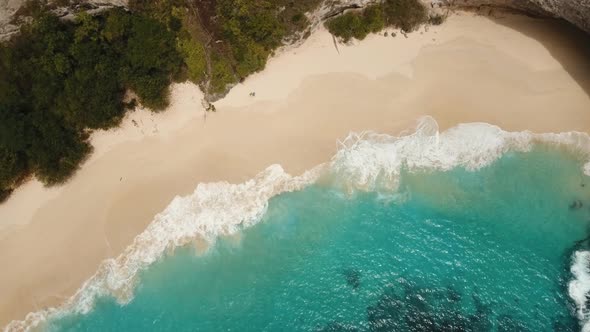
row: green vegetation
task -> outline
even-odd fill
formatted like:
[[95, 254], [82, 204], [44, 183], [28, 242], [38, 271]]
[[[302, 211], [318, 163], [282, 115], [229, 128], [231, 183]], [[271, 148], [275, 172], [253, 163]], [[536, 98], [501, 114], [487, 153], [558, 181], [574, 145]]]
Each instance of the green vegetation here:
[[40, 180], [49, 185], [65, 181], [77, 168], [91, 150], [88, 140], [88, 129], [108, 128], [118, 124], [126, 110], [123, 100], [126, 90], [133, 90], [143, 104], [154, 109], [163, 109], [168, 103], [168, 85], [181, 66], [181, 58], [177, 51], [174, 33], [152, 18], [134, 15], [121, 10], [114, 10], [101, 17], [95, 17], [85, 14], [79, 15], [75, 22], [66, 23], [42, 10], [37, 10], [33, 22], [22, 28], [22, 33], [11, 41], [0, 45], [0, 198], [5, 198], [16, 185], [31, 174], [35, 174]]
[[426, 9], [422, 3], [418, 0], [386, 0], [383, 5], [387, 23], [387, 26], [392, 26], [407, 32], [412, 31], [421, 24], [426, 23], [428, 19], [428, 14]]
[[221, 35], [228, 41], [231, 46], [231, 51], [236, 63], [236, 72], [240, 78], [244, 78], [251, 73], [263, 69], [267, 58], [271, 51], [280, 45], [281, 40], [285, 34], [285, 29], [279, 22], [277, 15], [277, 8], [269, 2], [264, 1], [230, 0], [217, 0], [217, 12], [220, 18]]
[[224, 92], [227, 86], [232, 84], [236, 82], [235, 76], [232, 70], [231, 64], [229, 63], [228, 59], [224, 57], [217, 54], [212, 55], [212, 71], [211, 84], [210, 88], [212, 93], [216, 94], [220, 94]]
[[431, 15], [429, 19], [429, 24], [434, 25], [440, 25], [445, 21], [446, 17], [446, 15], [438, 14], [433, 14], [435, 15]]
[[350, 39], [355, 38], [361, 40], [365, 38], [370, 33], [374, 33], [382, 30], [385, 26], [385, 20], [382, 5], [370, 5], [361, 11], [353, 12], [349, 12], [330, 20], [326, 24], [326, 26], [330, 32], [343, 40], [344, 42], [348, 42]]
[[[91, 129], [115, 127], [135, 101], [125, 102], [126, 91], [132, 91], [143, 105], [155, 110], [164, 109], [168, 103], [168, 87], [172, 80], [188, 79], [200, 85], [210, 99], [223, 95], [229, 87], [253, 72], [263, 69], [269, 55], [287, 38], [292, 37], [308, 28], [306, 13], [319, 4], [320, 0], [129, 0], [129, 11], [114, 8], [96, 17], [82, 13], [72, 22], [63, 21], [51, 14], [49, 5], [42, 1], [28, 1], [19, 11], [19, 16], [31, 18], [30, 23], [25, 24], [20, 35], [0, 45], [0, 201], [6, 198], [14, 188], [32, 174], [48, 185], [65, 182], [92, 150], [88, 140]], [[64, 0], [62, 6], [73, 2]]]
[[184, 32], [178, 39], [178, 42], [177, 46], [183, 56], [187, 71], [188, 77], [192, 82], [201, 83], [206, 79], [207, 67], [205, 49], [204, 45], [193, 39], [188, 32]]
[[224, 94], [230, 86], [242, 80], [252, 73], [263, 69], [269, 56], [284, 40], [301, 37], [309, 26], [309, 22], [305, 14], [315, 8], [322, 0], [161, 0], [157, 1], [145, 0], [130, 0], [130, 10], [141, 12], [159, 21], [171, 30], [179, 30], [177, 47], [184, 60], [185, 77], [200, 85], [210, 98], [214, 99]]
[[[200, 85], [209, 101], [224, 95], [230, 87], [253, 73], [263, 69], [269, 57], [282, 43], [308, 37], [310, 27], [306, 14], [318, 6], [321, 0], [129, 0], [129, 10], [111, 9], [97, 16], [81, 13], [72, 21], [63, 21], [52, 15], [46, 1], [28, 1], [17, 14], [32, 18], [22, 28], [21, 34], [0, 45], [0, 202], [25, 179], [33, 175], [48, 185], [63, 182], [73, 173], [92, 150], [88, 140], [91, 130], [116, 126], [121, 121], [127, 109], [134, 107], [136, 100], [125, 101], [126, 96], [137, 96], [138, 101], [152, 110], [163, 110], [168, 104], [168, 89], [171, 81], [189, 80]], [[370, 6], [361, 11], [347, 13], [331, 20], [326, 24], [332, 33], [346, 40], [362, 37], [391, 25], [407, 31], [428, 20], [425, 8], [416, 0], [386, 0], [380, 4]], [[443, 21], [441, 16], [429, 19], [434, 24]], [[77, 3], [69, 0], [59, 0], [62, 5]]]
[[252, 73], [263, 69], [269, 56], [281, 43], [283, 39], [305, 29], [308, 25], [308, 21], [304, 12], [314, 8], [320, 1], [300, 0], [280, 0], [276, 1], [252, 0], [217, 0], [216, 12], [218, 19], [216, 30], [220, 32], [220, 37], [227, 42], [227, 47], [230, 52], [229, 60], [233, 65], [236, 75], [240, 81]]
[[331, 33], [346, 42], [353, 38], [361, 40], [365, 38], [369, 33], [374, 33], [379, 31], [386, 27], [394, 27], [402, 30], [408, 32], [413, 30], [421, 24], [426, 23], [429, 19], [427, 11], [423, 4], [418, 0], [386, 0], [381, 3], [368, 6], [360, 11], [350, 11], [327, 21], [325, 25]]

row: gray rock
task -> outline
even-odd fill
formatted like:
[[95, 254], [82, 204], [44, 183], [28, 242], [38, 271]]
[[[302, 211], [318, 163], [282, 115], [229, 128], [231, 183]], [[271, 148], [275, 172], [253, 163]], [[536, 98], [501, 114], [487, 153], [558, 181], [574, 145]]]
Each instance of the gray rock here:
[[[422, 0], [426, 5], [434, 10], [446, 7], [454, 8], [469, 7], [474, 8], [485, 6], [513, 9], [534, 15], [546, 16], [565, 19], [590, 34], [590, 0]], [[13, 17], [15, 13], [26, 0], [0, 0], [0, 41], [19, 31], [18, 25], [13, 24]], [[326, 18], [349, 8], [361, 8], [379, 0], [326, 0], [316, 18], [310, 17], [312, 22], [318, 24]], [[83, 3], [91, 5], [91, 12], [95, 13], [107, 8], [118, 7], [124, 7], [128, 6], [128, 0], [83, 0], [79, 1], [71, 1], [71, 3]], [[58, 8], [61, 12], [65, 11], [67, 15], [72, 15], [79, 11], [80, 6], [73, 5], [68, 8]]]
[[590, 0], [430, 0], [431, 3], [438, 4], [443, 6], [458, 7], [473, 7], [486, 6], [499, 7], [519, 10], [534, 15], [539, 15], [565, 19], [590, 34]]
[[[84, 0], [80, 1], [71, 1], [69, 6], [55, 8], [54, 12], [59, 16], [65, 18], [72, 17], [76, 13], [84, 10], [92, 14], [98, 13], [103, 10], [115, 7], [128, 7], [128, 0]], [[15, 15], [17, 11], [27, 0], [0, 0], [0, 41], [7, 39], [12, 35], [19, 32], [19, 23], [15, 21]], [[51, 3], [55, 1], [35, 0]]]

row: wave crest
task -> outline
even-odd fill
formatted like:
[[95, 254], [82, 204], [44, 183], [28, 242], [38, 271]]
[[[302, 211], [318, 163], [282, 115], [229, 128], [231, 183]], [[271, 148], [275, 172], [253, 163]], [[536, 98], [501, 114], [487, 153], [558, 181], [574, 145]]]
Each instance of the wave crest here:
[[[85, 282], [75, 295], [59, 307], [31, 313], [22, 321], [12, 321], [4, 331], [24, 331], [38, 326], [42, 323], [69, 313], [86, 313], [91, 310], [96, 297], [108, 295], [114, 296], [123, 304], [131, 299], [138, 272], [162, 257], [165, 252], [186, 244], [197, 238], [212, 242], [220, 235], [229, 235], [256, 223], [265, 212], [270, 198], [284, 192], [299, 190], [314, 182], [323, 174], [328, 175], [349, 190], [394, 190], [398, 187], [401, 172], [405, 169], [410, 171], [427, 170], [445, 171], [457, 167], [475, 170], [489, 165], [508, 151], [528, 151], [537, 143], [559, 146], [575, 153], [586, 162], [584, 169], [585, 174], [590, 175], [590, 136], [584, 133], [574, 132], [555, 134], [537, 134], [526, 131], [520, 132], [507, 132], [496, 126], [483, 123], [461, 124], [441, 133], [435, 119], [426, 116], [419, 121], [415, 132], [403, 135], [393, 136], [371, 132], [352, 133], [340, 142], [340, 147], [328, 165], [321, 165], [297, 177], [287, 175], [279, 165], [270, 166], [254, 178], [241, 184], [230, 184], [226, 182], [199, 185], [191, 195], [175, 198], [165, 210], [156, 216], [152, 222], [119, 257], [103, 261], [95, 275]], [[585, 307], [578, 306], [582, 321], [587, 316]], [[590, 285], [590, 275], [583, 282]], [[590, 291], [590, 287], [583, 294]]]
[[165, 210], [157, 215], [145, 231], [136, 237], [131, 245], [117, 258], [103, 261], [94, 275], [82, 285], [76, 294], [59, 307], [31, 313], [22, 321], [12, 321], [4, 331], [25, 331], [38, 326], [49, 319], [55, 319], [65, 314], [90, 312], [97, 297], [109, 295], [115, 297], [122, 305], [131, 299], [138, 272], [155, 262], [166, 252], [175, 248], [189, 243], [197, 237], [211, 243], [219, 236], [232, 234], [257, 222], [266, 210], [270, 198], [284, 192], [299, 190], [316, 180], [321, 170], [319, 166], [297, 177], [290, 176], [278, 165], [272, 165], [252, 179], [241, 184], [230, 184], [226, 182], [199, 184], [192, 194], [184, 197], [175, 197]]
[[446, 171], [459, 166], [473, 171], [489, 165], [507, 152], [512, 151], [527, 152], [536, 144], [554, 145], [571, 151], [587, 162], [584, 167], [584, 173], [590, 176], [590, 136], [580, 132], [537, 134], [528, 131], [516, 132], [507, 132], [496, 126], [484, 123], [476, 123], [460, 124], [441, 133], [437, 123], [432, 117], [426, 116], [419, 120], [416, 131], [408, 135], [392, 136], [369, 131], [358, 134], [352, 133], [339, 143], [341, 147], [332, 160], [331, 170], [348, 190], [362, 189], [369, 190], [377, 190], [384, 187], [388, 190], [395, 190], [398, 186], [401, 173], [404, 169], [410, 171], [425, 170]]
[[573, 255], [570, 271], [574, 277], [568, 284], [568, 293], [571, 299], [575, 302], [577, 309], [577, 316], [582, 324], [582, 332], [590, 332], [590, 308], [588, 308], [588, 296], [590, 293], [590, 251], [576, 251]]

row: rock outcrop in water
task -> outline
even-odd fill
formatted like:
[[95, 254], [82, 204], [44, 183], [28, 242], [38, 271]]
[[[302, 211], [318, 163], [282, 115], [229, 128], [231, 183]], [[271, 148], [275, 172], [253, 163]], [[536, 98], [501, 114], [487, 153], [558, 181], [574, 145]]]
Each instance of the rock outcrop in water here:
[[347, 285], [348, 285], [354, 289], [358, 289], [360, 287], [361, 283], [361, 273], [359, 270], [353, 269], [347, 269], [343, 271], [343, 272]]

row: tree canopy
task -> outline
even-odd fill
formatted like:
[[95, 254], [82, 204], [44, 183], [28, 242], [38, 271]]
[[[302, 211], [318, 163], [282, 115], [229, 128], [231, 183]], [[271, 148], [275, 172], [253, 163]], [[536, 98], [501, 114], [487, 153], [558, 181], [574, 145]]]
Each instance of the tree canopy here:
[[[129, 10], [112, 9], [95, 16], [80, 12], [74, 21], [59, 20], [41, 1], [29, 1], [19, 11], [30, 16], [31, 20], [21, 28], [21, 33], [7, 42], [0, 43], [0, 202], [21, 182], [32, 174], [48, 185], [64, 182], [79, 166], [92, 150], [88, 138], [91, 130], [117, 126], [128, 108], [135, 104], [135, 100], [126, 100], [127, 92], [132, 91], [142, 105], [156, 111], [168, 106], [168, 92], [171, 81], [188, 79], [201, 86], [207, 97], [213, 99], [222, 96], [233, 85], [255, 72], [262, 70], [273, 51], [287, 40], [294, 40], [309, 35], [310, 27], [306, 14], [318, 6], [322, 0], [129, 0]], [[385, 0], [361, 11], [346, 13], [325, 23], [333, 34], [347, 40], [354, 38], [362, 39], [368, 34], [392, 26], [408, 31], [427, 20], [427, 11], [418, 0]]]
[[39, 11], [30, 24], [24, 26], [20, 35], [6, 43], [0, 44], [0, 198], [6, 197], [15, 186], [30, 174], [34, 174], [47, 185], [62, 182], [75, 171], [91, 150], [88, 140], [88, 129], [107, 128], [118, 125], [126, 110], [123, 100], [126, 90], [133, 90], [143, 104], [154, 109], [163, 109], [168, 103], [168, 87], [170, 80], [180, 69], [182, 60], [176, 48], [175, 34], [155, 19], [129, 13], [122, 10], [113, 10], [102, 16], [79, 15], [74, 22], [65, 22], [45, 11]]
[[[361, 10], [348, 12], [327, 21], [325, 25], [331, 33], [346, 42], [353, 38], [361, 40], [365, 38], [369, 33], [374, 33], [379, 31], [386, 27], [394, 27], [406, 32], [410, 32], [420, 25], [427, 22], [429, 19], [427, 10], [419, 0], [386, 0], [376, 4], [367, 6]], [[442, 23], [443, 16], [435, 16], [438, 24]]]
[[164, 109], [168, 104], [168, 92], [170, 81], [184, 77], [209, 88], [212, 95], [221, 95], [233, 84], [250, 74], [263, 68], [268, 57], [287, 34], [298, 32], [306, 27], [305, 12], [318, 4], [320, 0], [188, 0], [129, 0], [129, 10], [113, 9], [94, 16], [84, 13], [78, 14], [74, 21], [59, 20], [42, 2], [28, 2], [20, 12], [30, 16], [31, 21], [23, 26], [19, 35], [0, 45], [0, 202], [21, 182], [32, 174], [48, 185], [64, 182], [79, 166], [92, 150], [88, 137], [92, 129], [104, 129], [118, 125], [129, 106], [125, 99], [127, 91], [132, 91], [141, 104], [153, 110]]

